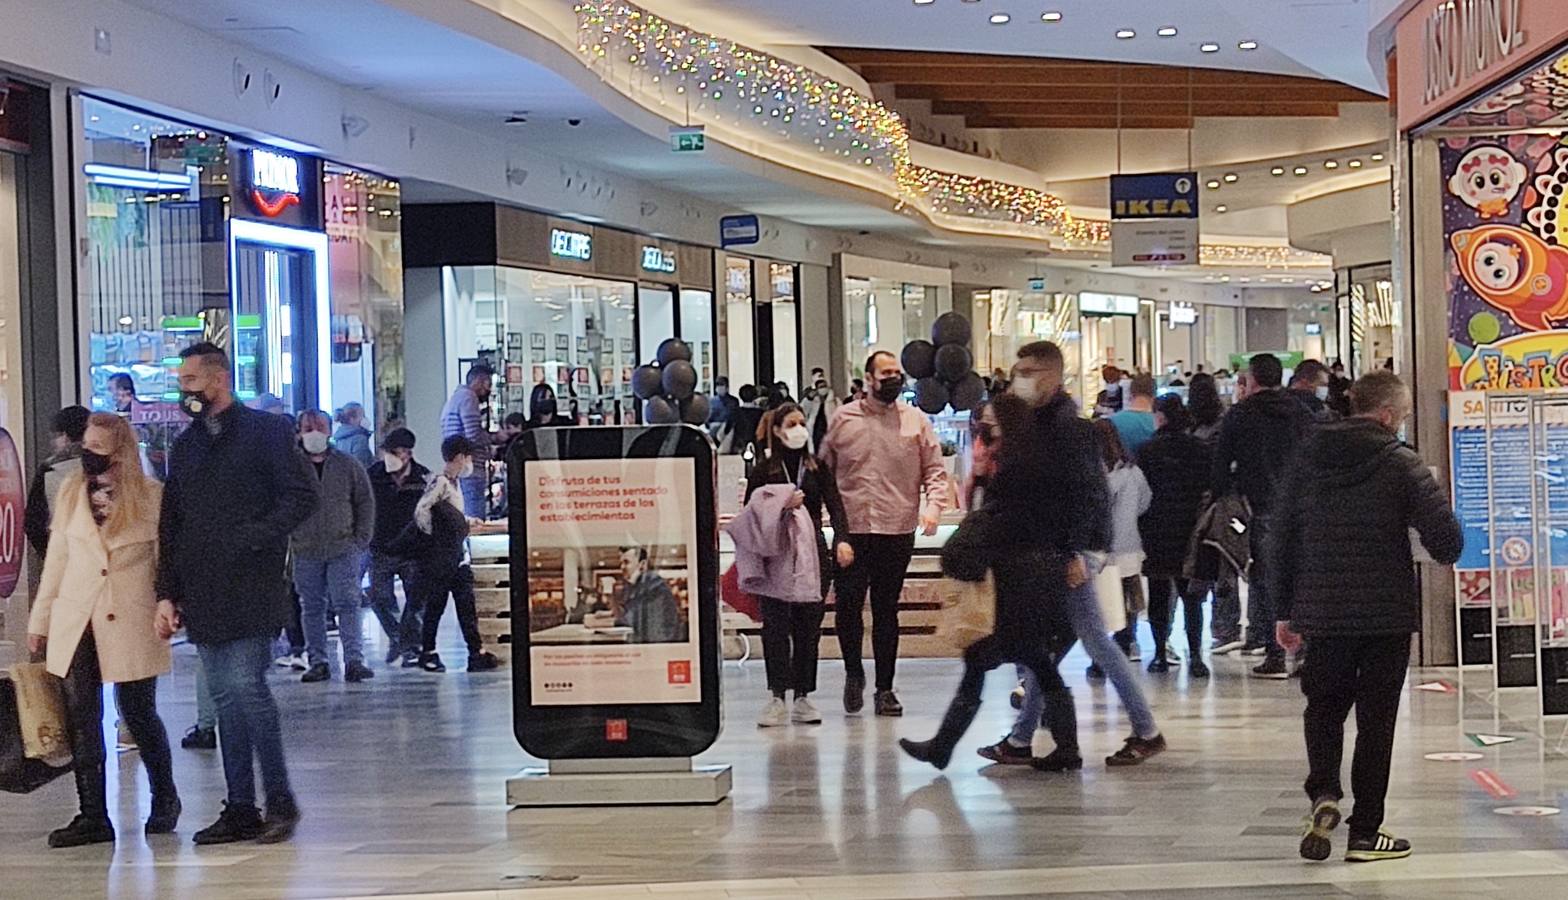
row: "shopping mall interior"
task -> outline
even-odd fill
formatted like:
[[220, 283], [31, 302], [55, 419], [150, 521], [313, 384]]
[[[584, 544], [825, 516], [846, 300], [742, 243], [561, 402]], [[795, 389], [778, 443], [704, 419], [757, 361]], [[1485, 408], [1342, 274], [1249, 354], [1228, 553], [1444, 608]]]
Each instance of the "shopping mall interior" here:
[[1568, 873], [1568, 361], [1568, 5], [1561, 0], [308, 0], [0, 0], [0, 898], [449, 898], [1508, 898], [1561, 895]]

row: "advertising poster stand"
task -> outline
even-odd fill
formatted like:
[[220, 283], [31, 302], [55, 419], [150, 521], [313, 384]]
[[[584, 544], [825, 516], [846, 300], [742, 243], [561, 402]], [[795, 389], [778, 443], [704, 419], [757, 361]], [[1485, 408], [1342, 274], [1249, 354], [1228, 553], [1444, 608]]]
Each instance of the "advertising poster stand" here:
[[693, 766], [692, 758], [715, 743], [722, 727], [716, 483], [718, 459], [705, 432], [690, 426], [535, 428], [515, 440], [508, 459], [514, 735], [526, 753], [546, 761], [546, 767], [525, 769], [506, 782], [510, 806], [716, 804], [729, 795], [732, 771], [728, 765]]

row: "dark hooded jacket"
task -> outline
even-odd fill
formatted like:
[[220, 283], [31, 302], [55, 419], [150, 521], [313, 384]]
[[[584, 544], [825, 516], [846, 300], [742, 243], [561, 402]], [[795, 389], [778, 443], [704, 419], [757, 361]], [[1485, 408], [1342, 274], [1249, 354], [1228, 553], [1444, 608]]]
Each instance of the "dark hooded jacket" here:
[[1210, 445], [1186, 430], [1167, 427], [1158, 432], [1140, 451], [1138, 461], [1153, 494], [1148, 511], [1139, 519], [1139, 528], [1145, 554], [1144, 574], [1157, 577], [1183, 577], [1191, 540], [1209, 489], [1213, 452]]
[[1279, 488], [1266, 547], [1269, 595], [1277, 605], [1278, 618], [1308, 637], [1410, 634], [1419, 629], [1420, 599], [1414, 572], [1409, 530], [1413, 528], [1433, 560], [1448, 565], [1457, 559], [1464, 543], [1459, 524], [1439, 486], [1418, 455], [1373, 420], [1351, 419], [1317, 428], [1287, 468]]
[[1256, 518], [1269, 514], [1280, 475], [1313, 423], [1305, 407], [1282, 389], [1260, 391], [1233, 407], [1223, 421], [1216, 447], [1211, 480], [1214, 497], [1218, 498], [1235, 491], [1247, 499]]

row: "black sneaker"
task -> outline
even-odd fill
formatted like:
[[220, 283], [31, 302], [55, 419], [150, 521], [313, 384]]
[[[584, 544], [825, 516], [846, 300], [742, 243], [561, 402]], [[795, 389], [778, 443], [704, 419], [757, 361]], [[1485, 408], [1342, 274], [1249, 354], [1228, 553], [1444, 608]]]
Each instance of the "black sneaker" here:
[[939, 770], [945, 769], [951, 760], [951, 751], [943, 752], [936, 748], [933, 741], [913, 741], [906, 738], [899, 739], [899, 745], [908, 755], [917, 760], [929, 763]]
[[374, 678], [374, 672], [362, 662], [351, 662], [346, 665], [344, 675], [345, 682], [355, 683]]
[[421, 655], [418, 650], [408, 649], [401, 652], [401, 668], [419, 668], [421, 664], [420, 659]]
[[864, 704], [865, 675], [848, 672], [846, 678], [843, 693], [843, 704], [846, 714], [857, 714], [862, 711]]
[[1194, 659], [1189, 665], [1189, 676], [1192, 678], [1208, 678], [1211, 674], [1209, 667], [1200, 659]]
[[384, 659], [384, 663], [389, 666], [398, 662], [400, 658], [404, 656], [404, 651], [395, 643], [390, 646]]
[[302, 816], [293, 799], [282, 803], [269, 803], [261, 832], [256, 838], [257, 843], [264, 844], [282, 843], [291, 839]]
[[260, 835], [264, 826], [260, 812], [253, 806], [232, 806], [226, 803], [223, 810], [215, 823], [193, 834], [193, 842], [198, 845], [214, 845], [240, 842], [254, 839]]
[[482, 651], [468, 657], [467, 672], [474, 672], [493, 671], [500, 667], [499, 659], [494, 654], [487, 651]]
[[1149, 663], [1147, 667], [1147, 672], [1158, 674], [1169, 673], [1171, 665], [1167, 658], [1163, 657], [1157, 657]]
[[442, 662], [438, 654], [434, 652], [428, 653], [421, 653], [419, 657], [418, 664], [419, 668], [427, 672], [439, 673], [446, 671], [446, 667]]
[[115, 832], [111, 821], [106, 817], [99, 819], [90, 819], [79, 814], [68, 825], [50, 832], [47, 839], [48, 846], [52, 848], [65, 848], [115, 842]]
[[314, 683], [326, 681], [330, 679], [330, 669], [326, 663], [316, 663], [311, 665], [307, 671], [302, 675], [300, 681], [303, 683]]
[[1266, 658], [1263, 663], [1251, 670], [1254, 677], [1271, 680], [1285, 680], [1289, 678], [1289, 674], [1284, 658]]
[[874, 711], [876, 716], [883, 717], [902, 717], [904, 710], [895, 693], [891, 690], [878, 690], [874, 696]]
[[1030, 765], [1033, 761], [1033, 756], [1029, 747], [1020, 748], [1016, 746], [1008, 739], [1004, 738], [996, 744], [979, 748], [976, 753], [983, 758], [1004, 765]]
[[1330, 798], [1322, 798], [1315, 802], [1313, 809], [1304, 822], [1304, 830], [1299, 849], [1302, 858], [1317, 861], [1326, 860], [1332, 853], [1331, 833], [1341, 821], [1341, 814], [1337, 800]]
[[1039, 771], [1050, 772], [1077, 771], [1083, 768], [1083, 759], [1079, 753], [1057, 748], [1046, 756], [1034, 759], [1030, 763], [1033, 768]]
[[1349, 862], [1368, 862], [1406, 858], [1412, 854], [1412, 847], [1407, 840], [1395, 837], [1385, 830], [1380, 829], [1377, 834], [1369, 838], [1351, 836], [1345, 858]]
[[1134, 766], [1140, 764], [1147, 759], [1166, 750], [1167, 744], [1162, 734], [1150, 739], [1143, 739], [1136, 736], [1129, 737], [1122, 748], [1105, 760], [1108, 767]]
[[1103, 670], [1095, 663], [1091, 663], [1086, 669], [1086, 677], [1091, 680], [1104, 680], [1106, 676]]
[[154, 796], [149, 817], [146, 821], [144, 829], [145, 834], [150, 835], [174, 833], [182, 811], [182, 805], [177, 795], [166, 799], [161, 796]]
[[180, 741], [181, 747], [185, 749], [215, 749], [217, 745], [216, 729], [212, 728], [204, 728], [200, 726], [192, 726]]

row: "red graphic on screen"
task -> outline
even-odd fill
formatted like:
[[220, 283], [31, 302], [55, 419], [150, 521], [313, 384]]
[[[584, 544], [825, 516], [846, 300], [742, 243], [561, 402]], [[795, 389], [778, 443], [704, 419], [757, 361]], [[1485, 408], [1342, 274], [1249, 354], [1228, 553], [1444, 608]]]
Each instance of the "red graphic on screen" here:
[[605, 740], [611, 742], [626, 742], [629, 737], [628, 721], [624, 719], [610, 719], [605, 722]]
[[691, 684], [692, 668], [690, 660], [672, 660], [667, 663], [667, 678], [669, 684]]

